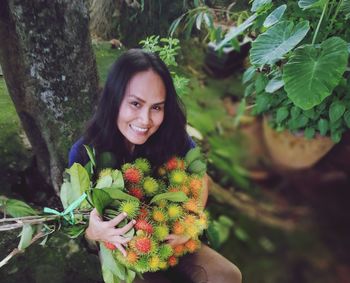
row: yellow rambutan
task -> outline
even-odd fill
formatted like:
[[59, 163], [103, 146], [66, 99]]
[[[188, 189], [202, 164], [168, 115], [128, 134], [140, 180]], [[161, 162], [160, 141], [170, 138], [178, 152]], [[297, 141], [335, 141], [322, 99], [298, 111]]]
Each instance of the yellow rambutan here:
[[183, 214], [183, 210], [179, 205], [175, 204], [170, 204], [167, 209], [168, 215], [171, 220], [175, 220], [180, 218]]
[[159, 269], [160, 259], [157, 255], [153, 255], [149, 258], [148, 265], [149, 263], [149, 267], [151, 271], [155, 271]]
[[186, 182], [187, 176], [186, 172], [180, 170], [174, 170], [170, 172], [169, 177], [170, 184], [174, 185], [176, 186], [181, 185]]
[[152, 219], [157, 222], [163, 222], [167, 221], [167, 216], [166, 214], [162, 208], [155, 207], [152, 211]]
[[199, 206], [199, 202], [195, 199], [193, 198], [188, 199], [184, 204], [183, 207], [187, 210], [191, 212], [197, 213], [201, 210]]

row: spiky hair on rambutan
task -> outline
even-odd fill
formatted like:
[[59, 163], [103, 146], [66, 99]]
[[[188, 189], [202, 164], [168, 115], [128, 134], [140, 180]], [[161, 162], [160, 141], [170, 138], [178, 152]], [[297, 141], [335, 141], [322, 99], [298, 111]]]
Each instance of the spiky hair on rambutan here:
[[156, 239], [160, 241], [164, 241], [165, 239], [169, 234], [169, 229], [167, 225], [165, 224], [159, 224], [161, 225], [157, 225], [154, 227], [154, 231], [153, 235]]
[[161, 223], [167, 221], [168, 219], [167, 215], [163, 209], [158, 207], [154, 207], [152, 211], [152, 219], [156, 222]]
[[149, 175], [151, 171], [151, 165], [149, 161], [147, 159], [143, 158], [138, 158], [134, 161], [134, 165], [142, 171], [144, 175]]
[[128, 188], [128, 190], [129, 194], [139, 199], [140, 200], [142, 200], [143, 199], [145, 194], [144, 191], [141, 186], [132, 186]]
[[135, 224], [134, 226], [136, 230], [141, 230], [148, 234], [153, 234], [153, 229], [154, 231], [153, 225], [144, 219], [137, 219]]
[[178, 258], [174, 256], [170, 256], [168, 260], [168, 263], [170, 267], [172, 267], [176, 265], [177, 265], [178, 261]]
[[176, 204], [169, 204], [167, 207], [167, 213], [170, 220], [176, 220], [182, 217], [183, 213], [184, 213], [183, 208]]
[[142, 273], [149, 272], [150, 270], [148, 260], [149, 260], [149, 256], [141, 256], [137, 262], [136, 263], [134, 267], [138, 272]]
[[136, 184], [140, 183], [143, 178], [143, 174], [141, 170], [135, 166], [133, 165], [129, 165], [124, 168], [124, 165], [122, 169], [122, 170], [124, 181], [128, 182], [126, 183]]
[[178, 245], [173, 248], [174, 254], [177, 257], [179, 257], [185, 254], [186, 253], [186, 249], [184, 244], [179, 244], [181, 245]]
[[193, 198], [191, 198], [187, 200], [183, 205], [184, 209], [185, 209], [191, 212], [195, 213], [199, 213], [202, 209], [199, 203], [199, 201]]
[[169, 181], [171, 185], [176, 186], [180, 186], [186, 182], [187, 176], [186, 172], [185, 172], [181, 170], [174, 170], [169, 173]]
[[165, 167], [167, 171], [170, 171], [178, 169], [181, 170], [185, 170], [185, 161], [183, 159], [175, 157], [171, 157], [165, 164]]
[[174, 252], [172, 246], [171, 246], [168, 244], [162, 244], [159, 248], [159, 249], [158, 253], [161, 259], [164, 260], [168, 259], [173, 253]]
[[155, 271], [159, 269], [159, 265], [161, 261], [160, 257], [157, 255], [153, 255], [149, 258], [148, 262], [150, 270], [151, 271]]
[[198, 250], [199, 249], [201, 244], [199, 240], [197, 239], [191, 239], [185, 243], [185, 246], [188, 251], [188, 252], [192, 253]]
[[119, 212], [124, 212], [126, 213], [128, 218], [131, 219], [136, 217], [139, 211], [139, 207], [140, 203], [137, 201], [131, 200], [128, 200], [121, 202], [119, 208]]
[[151, 254], [154, 250], [155, 248], [155, 244], [153, 239], [147, 236], [143, 235], [136, 235], [129, 243], [129, 245], [133, 251], [139, 255], [147, 255]]
[[185, 233], [186, 228], [184, 224], [179, 221], [175, 221], [173, 224], [172, 229], [171, 228], [172, 233], [176, 234], [177, 235], [181, 235]]
[[142, 185], [146, 195], [148, 196], [152, 196], [156, 194], [159, 190], [159, 185], [157, 181], [154, 178], [150, 177], [145, 177]]

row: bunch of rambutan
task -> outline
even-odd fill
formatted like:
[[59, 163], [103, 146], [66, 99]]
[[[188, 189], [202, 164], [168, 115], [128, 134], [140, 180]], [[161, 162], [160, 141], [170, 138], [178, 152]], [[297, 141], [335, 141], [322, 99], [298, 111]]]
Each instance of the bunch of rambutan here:
[[[202, 198], [203, 188], [203, 173], [199, 174], [198, 170], [190, 170], [189, 164], [197, 160], [188, 158], [189, 162], [181, 158], [173, 157], [157, 170], [152, 170], [151, 164], [146, 159], [140, 158], [131, 163], [124, 164], [121, 169], [124, 182], [124, 187], [122, 191], [133, 198], [118, 199], [118, 209], [115, 213], [126, 212], [128, 220], [135, 219], [136, 223], [132, 232], [132, 239], [126, 246], [127, 255], [126, 257], [110, 243], [105, 243], [106, 248], [113, 250], [113, 257], [128, 269], [141, 273], [166, 269], [177, 264], [180, 257], [188, 253], [192, 253], [199, 249], [201, 244], [199, 237], [207, 225], [207, 216], [204, 210]], [[169, 234], [186, 235], [190, 238], [186, 243], [172, 248], [165, 240]], [[108, 171], [104, 170], [103, 179]], [[152, 177], [151, 172], [156, 172]]]

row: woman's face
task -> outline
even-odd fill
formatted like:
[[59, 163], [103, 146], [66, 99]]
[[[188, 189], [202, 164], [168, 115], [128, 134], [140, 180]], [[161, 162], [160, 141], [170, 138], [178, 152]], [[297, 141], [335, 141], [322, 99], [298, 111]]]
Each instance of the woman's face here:
[[151, 135], [152, 135], [157, 131], [164, 119], [164, 108], [166, 96], [166, 90], [163, 82], [160, 76], [152, 70], [147, 70], [136, 74], [132, 77], [127, 86], [126, 91], [119, 110], [119, 114], [117, 118], [117, 126], [121, 133], [122, 133], [131, 149], [133, 149], [133, 145], [140, 145], [145, 143]]

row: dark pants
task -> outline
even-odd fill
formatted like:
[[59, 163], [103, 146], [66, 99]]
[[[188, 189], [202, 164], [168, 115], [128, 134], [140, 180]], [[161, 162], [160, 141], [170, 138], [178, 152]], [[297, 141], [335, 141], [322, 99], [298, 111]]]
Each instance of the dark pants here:
[[181, 257], [178, 265], [163, 272], [147, 273], [143, 274], [144, 280], [138, 279], [140, 278], [135, 279], [134, 283], [241, 283], [241, 274], [238, 268], [232, 263], [215, 251], [204, 244], [202, 244], [200, 250], [193, 254], [189, 254]]

